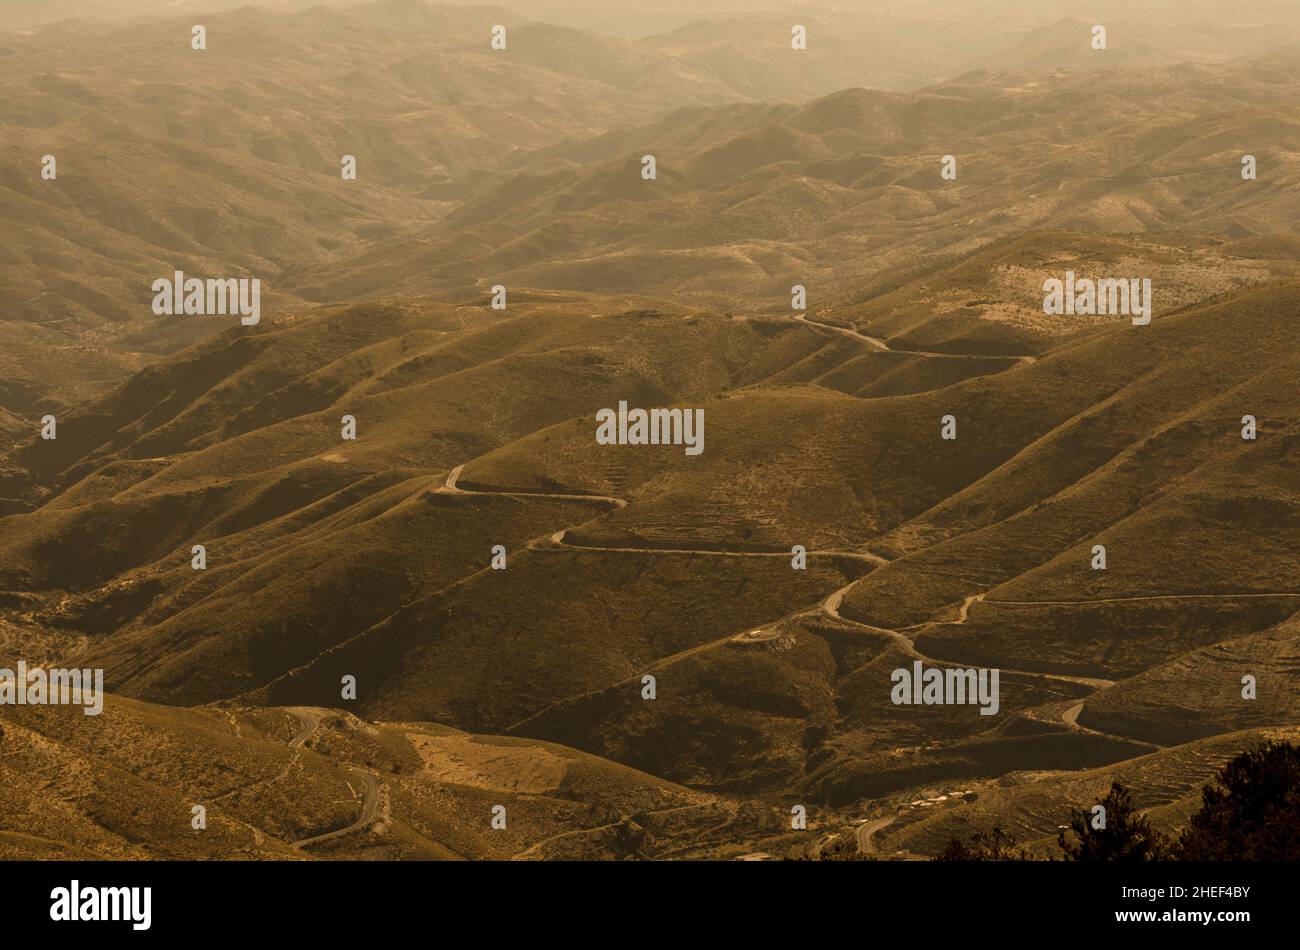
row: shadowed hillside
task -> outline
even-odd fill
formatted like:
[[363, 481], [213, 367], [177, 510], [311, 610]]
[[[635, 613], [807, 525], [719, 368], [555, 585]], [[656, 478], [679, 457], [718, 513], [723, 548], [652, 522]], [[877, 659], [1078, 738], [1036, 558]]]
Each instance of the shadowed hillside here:
[[[1281, 2], [1226, 12], [1218, 0], [1132, 5], [931, 0], [835, 5], [797, 14], [750, 6], [622, 3], [592, 12], [560, 0], [501, 7], [391, 0], [204, 9], [69, 0], [0, 13], [0, 469], [0, 665], [102, 670], [103, 714], [0, 694], [0, 857], [97, 859], [420, 859], [923, 858], [996, 825], [1045, 858], [1063, 822], [1119, 780], [1161, 834], [1182, 829], [1218, 767], [1269, 738], [1294, 738], [1300, 604], [1300, 88], [1300, 19]], [[260, 313], [153, 313], [153, 282], [179, 270], [195, 278], [263, 280]]]

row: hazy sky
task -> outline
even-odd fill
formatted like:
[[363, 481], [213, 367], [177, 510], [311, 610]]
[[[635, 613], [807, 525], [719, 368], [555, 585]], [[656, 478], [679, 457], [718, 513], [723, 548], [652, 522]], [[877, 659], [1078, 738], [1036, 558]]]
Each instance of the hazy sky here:
[[[1031, 28], [1065, 17], [1096, 20], [1134, 18], [1171, 24], [1186, 24], [1186, 29], [1212, 29], [1216, 23], [1226, 26], [1281, 24], [1300, 25], [1300, 5], [1291, 0], [1253, 0], [1248, 4], [1222, 0], [1145, 0], [1137, 5], [1128, 0], [878, 0], [837, 0], [833, 3], [726, 0], [519, 0], [500, 3], [469, 4], [450, 1], [463, 6], [477, 5], [507, 9], [532, 18], [630, 36], [644, 36], [673, 29], [688, 22], [725, 16], [786, 16], [817, 21], [876, 19], [885, 32], [901, 21], [922, 24], [928, 21], [972, 22], [1006, 29]], [[296, 9], [318, 6], [354, 6], [373, 0], [101, 0], [0, 0], [0, 28], [16, 29], [69, 17], [121, 18], [144, 14], [166, 16], [192, 12], [199, 13], [249, 6]], [[384, 0], [405, 3], [421, 0]]]

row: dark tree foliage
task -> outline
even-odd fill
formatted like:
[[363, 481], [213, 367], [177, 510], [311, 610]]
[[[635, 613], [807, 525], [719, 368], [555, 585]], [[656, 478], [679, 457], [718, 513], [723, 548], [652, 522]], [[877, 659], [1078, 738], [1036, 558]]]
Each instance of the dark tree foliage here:
[[[1148, 819], [1134, 811], [1129, 791], [1116, 781], [1100, 804], [1105, 808], [1105, 828], [1092, 828], [1092, 810], [1072, 809], [1069, 829], [1060, 831], [1057, 839], [1067, 861], [1139, 861], [1162, 860], [1214, 861], [1300, 861], [1300, 749], [1289, 742], [1270, 742], [1230, 760], [1217, 774], [1214, 785], [1202, 787], [1202, 806], [1175, 842], [1151, 827]], [[974, 833], [968, 845], [952, 838], [935, 861], [986, 861], [1029, 860], [1026, 850], [1015, 848], [1016, 839], [995, 826], [991, 833]]]
[[1216, 785], [1203, 787], [1201, 809], [1192, 818], [1177, 844], [1178, 857], [1184, 860], [1236, 861], [1259, 860], [1293, 861], [1300, 859], [1300, 750], [1289, 742], [1279, 743], [1270, 742], [1235, 758], [1226, 764], [1216, 777]]
[[1016, 838], [1005, 832], [999, 826], [995, 826], [990, 833], [978, 832], [972, 835], [970, 846], [966, 845], [956, 838], [950, 839], [944, 850], [933, 860], [940, 861], [1017, 861], [1030, 860], [1026, 850], [1016, 848]]
[[1110, 791], [1100, 803], [1105, 809], [1105, 828], [1094, 828], [1092, 810], [1071, 809], [1070, 828], [1059, 833], [1058, 841], [1066, 860], [1087, 861], [1133, 862], [1166, 859], [1171, 857], [1168, 838], [1151, 828], [1149, 821], [1134, 810], [1129, 791], [1117, 782], [1113, 782]]
[[811, 852], [803, 851], [786, 855], [782, 860], [789, 861], [876, 861], [878, 856], [860, 852], [855, 837], [850, 835], [833, 842], [827, 846], [819, 848]]

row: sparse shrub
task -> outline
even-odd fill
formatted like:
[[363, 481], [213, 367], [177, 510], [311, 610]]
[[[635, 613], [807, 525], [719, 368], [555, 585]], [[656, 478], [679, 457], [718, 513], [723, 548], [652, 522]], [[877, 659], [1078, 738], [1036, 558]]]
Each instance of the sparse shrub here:
[[856, 838], [850, 835], [838, 840], [826, 847], [821, 848], [817, 853], [816, 860], [823, 861], [872, 861], [876, 860], [875, 856], [861, 852], [857, 845]]
[[1025, 849], [1016, 847], [1017, 839], [1009, 833], [1003, 831], [1000, 826], [995, 826], [990, 833], [976, 832], [971, 837], [969, 846], [954, 838], [950, 840], [943, 850], [934, 860], [939, 861], [1020, 861], [1031, 860]]
[[[1213, 861], [1300, 861], [1300, 749], [1289, 742], [1268, 742], [1229, 761], [1216, 775], [1215, 784], [1202, 787], [1202, 806], [1176, 841], [1151, 827], [1148, 819], [1134, 811], [1128, 789], [1116, 781], [1100, 804], [1105, 808], [1105, 828], [1093, 828], [1091, 810], [1072, 809], [1069, 829], [1060, 831], [1057, 839], [1066, 860], [1115, 862], [1163, 860]], [[953, 837], [934, 861], [1030, 860], [1027, 851], [1015, 848], [1016, 839], [995, 826], [991, 832], [973, 834], [968, 845]]]
[[1279, 743], [1269, 742], [1228, 762], [1216, 776], [1216, 785], [1202, 787], [1202, 808], [1193, 817], [1177, 843], [1177, 856], [1185, 860], [1234, 861], [1266, 860], [1289, 861], [1300, 859], [1300, 750], [1289, 742]]
[[1093, 828], [1091, 811], [1071, 809], [1070, 830], [1062, 830], [1057, 836], [1066, 860], [1086, 861], [1134, 862], [1166, 859], [1172, 856], [1167, 836], [1151, 828], [1149, 821], [1134, 810], [1129, 791], [1118, 782], [1113, 782], [1110, 791], [1100, 803], [1105, 808], [1105, 822], [1102, 828]]

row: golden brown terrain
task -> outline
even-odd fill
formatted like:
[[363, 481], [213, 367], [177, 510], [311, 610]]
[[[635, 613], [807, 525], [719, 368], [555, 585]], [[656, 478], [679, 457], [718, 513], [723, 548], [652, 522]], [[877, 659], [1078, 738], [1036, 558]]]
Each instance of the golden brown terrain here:
[[[1159, 828], [1178, 829], [1222, 763], [1267, 738], [1295, 738], [1300, 624], [1300, 21], [1287, 5], [1266, 5], [1215, 30], [1214, 4], [1110, 5], [1113, 48], [1090, 57], [1087, 20], [1012, 3], [836, 7], [809, 24], [811, 63], [791, 59], [788, 14], [629, 3], [589, 18], [560, 2], [509, 9], [389, 1], [205, 10], [209, 50], [189, 49], [190, 10], [68, 4], [78, 21], [15, 6], [0, 25], [0, 567], [0, 663], [103, 668], [109, 694], [100, 717], [57, 706], [0, 706], [0, 855], [8, 858], [469, 859], [808, 857], [843, 848], [878, 857], [933, 857], [948, 840], [999, 824], [1044, 858], [1060, 825], [1119, 778]], [[150, 283], [173, 272], [263, 279], [262, 320], [152, 314]], [[704, 409], [705, 451], [596, 444], [597, 411], [619, 404]], [[1000, 669], [1000, 709], [893, 704], [890, 673], [915, 663]], [[1066, 272], [1152, 280], [1154, 316], [1044, 314], [1042, 282]], [[490, 26], [510, 23], [508, 49], [489, 49]], [[39, 177], [43, 154], [59, 156], [57, 180]], [[1258, 157], [1259, 180], [1242, 180], [1242, 154]], [[340, 178], [342, 155], [358, 156], [358, 180]]]

